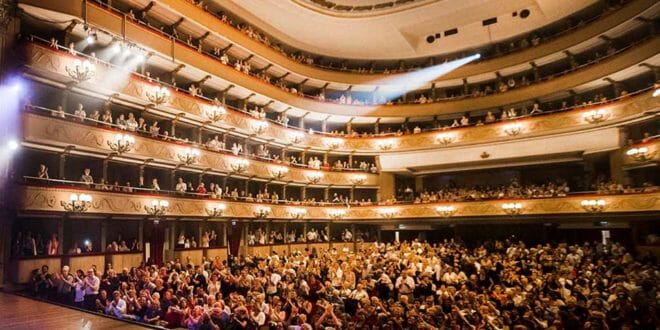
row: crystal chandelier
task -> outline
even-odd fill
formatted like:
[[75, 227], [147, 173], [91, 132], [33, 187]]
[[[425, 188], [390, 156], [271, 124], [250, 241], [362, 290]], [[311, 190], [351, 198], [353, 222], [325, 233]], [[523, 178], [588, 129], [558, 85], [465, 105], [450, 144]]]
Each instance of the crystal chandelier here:
[[196, 148], [188, 148], [183, 151], [177, 154], [178, 157], [181, 162], [187, 165], [195, 164], [198, 160], [200, 155], [200, 151]]
[[287, 175], [289, 171], [288, 168], [282, 166], [278, 166], [278, 167], [271, 168], [270, 173], [271, 177], [278, 180], [283, 178]]
[[268, 217], [268, 216], [271, 212], [271, 208], [266, 206], [261, 206], [257, 208], [253, 213], [256, 219], [264, 219]]
[[65, 69], [70, 77], [75, 80], [79, 82], [85, 81], [91, 79], [95, 74], [96, 66], [87, 60], [81, 61], [79, 59], [75, 59], [72, 67], [66, 65]]
[[61, 205], [65, 211], [78, 213], [85, 212], [91, 207], [92, 196], [87, 194], [71, 194], [68, 202], [61, 201]]
[[135, 140], [134, 137], [128, 134], [116, 133], [113, 138], [107, 141], [107, 143], [110, 149], [120, 154], [128, 152], [132, 149], [135, 144]]
[[307, 212], [307, 210], [303, 208], [290, 208], [289, 210], [289, 214], [292, 219], [296, 219], [298, 220], [302, 219], [306, 216]]
[[170, 96], [170, 92], [166, 87], [158, 86], [154, 86], [152, 91], [151, 92], [147, 92], [146, 95], [149, 101], [157, 105], [163, 104], [167, 102]]
[[210, 218], [217, 218], [222, 217], [226, 208], [225, 204], [218, 203], [220, 204], [215, 204], [206, 208], [206, 211]]
[[211, 121], [213, 122], [217, 122], [222, 120], [226, 117], [227, 113], [226, 109], [222, 106], [214, 105], [215, 106], [208, 107], [206, 108], [204, 113], [207, 118]]
[[241, 173], [247, 170], [247, 169], [249, 165], [249, 161], [245, 159], [236, 159], [231, 162], [230, 166], [232, 171], [236, 173]]
[[150, 206], [145, 205], [144, 208], [147, 213], [148, 214], [152, 216], [161, 216], [165, 215], [167, 210], [169, 206], [169, 202], [166, 200], [152, 200]]
[[315, 172], [308, 174], [306, 177], [310, 184], [315, 184], [321, 181], [322, 178], [323, 180], [324, 174], [321, 172]]

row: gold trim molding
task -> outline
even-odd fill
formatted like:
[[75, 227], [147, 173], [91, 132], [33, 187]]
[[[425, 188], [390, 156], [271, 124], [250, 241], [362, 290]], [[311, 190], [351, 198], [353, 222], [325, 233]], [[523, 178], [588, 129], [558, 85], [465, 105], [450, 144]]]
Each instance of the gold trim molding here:
[[[556, 198], [517, 200], [501, 200], [431, 204], [412, 204], [392, 206], [361, 206], [342, 209], [346, 212], [341, 220], [382, 220], [383, 208], [395, 213], [391, 219], [440, 219], [434, 207], [441, 205], [451, 205], [456, 210], [452, 217], [485, 217], [508, 216], [502, 209], [502, 203], [522, 203], [522, 215], [555, 215], [584, 214], [585, 210], [580, 206], [583, 199], [602, 199], [606, 202], [605, 213], [658, 212], [660, 208], [660, 192], [621, 195], [584, 195]], [[162, 195], [128, 194], [94, 191], [85, 191], [93, 197], [92, 206], [87, 213], [117, 215], [148, 216], [144, 212], [144, 205], [150, 205], [152, 199], [167, 199], [170, 205], [165, 218], [190, 217], [209, 218], [205, 209], [222, 202], [227, 206], [222, 218], [254, 218], [254, 212], [260, 207], [266, 205], [272, 209], [268, 219], [290, 219], [290, 208], [301, 208], [296, 206], [235, 202], [211, 199], [205, 200], [167, 197]], [[22, 186], [17, 189], [18, 203], [19, 210], [25, 212], [64, 212], [60, 205], [60, 201], [67, 200], [72, 193], [80, 192], [80, 190], [29, 186]], [[330, 220], [329, 211], [339, 207], [306, 206], [306, 220]]]

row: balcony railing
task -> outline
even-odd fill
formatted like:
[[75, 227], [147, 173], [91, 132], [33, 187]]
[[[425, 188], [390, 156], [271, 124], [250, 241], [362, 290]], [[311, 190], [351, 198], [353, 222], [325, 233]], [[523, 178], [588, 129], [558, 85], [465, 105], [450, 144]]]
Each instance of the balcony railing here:
[[[253, 176], [267, 181], [272, 179], [272, 170], [284, 165], [260, 160], [245, 163], [239, 171], [234, 165], [238, 162], [244, 163], [247, 158], [224, 152], [213, 151], [205, 149], [196, 149], [198, 153], [193, 161], [182, 164], [180, 155], [190, 149], [189, 144], [164, 141], [158, 138], [147, 137], [133, 133], [135, 144], [132, 150], [121, 154], [122, 158], [131, 158], [143, 161], [147, 159], [190, 168], [207, 169], [217, 172]], [[116, 133], [131, 134], [127, 131], [114, 129], [112, 124], [100, 123], [101, 127], [87, 125], [77, 122], [62, 120], [55, 120], [51, 117], [33, 114], [24, 114], [24, 141], [37, 145], [44, 145], [65, 147], [71, 145], [75, 146], [78, 151], [88, 150], [92, 152], [112, 154], [116, 152], [108, 145], [108, 141], [114, 141]], [[319, 185], [374, 187], [377, 183], [377, 175], [369, 173], [355, 173], [339, 171], [325, 171], [324, 175], [314, 183]], [[292, 165], [285, 177], [274, 179], [280, 182], [290, 182], [301, 185], [310, 184], [310, 176], [316, 174], [318, 170], [304, 169]], [[364, 177], [363, 182], [357, 183], [352, 180], [357, 176]]]
[[[474, 127], [440, 128], [426, 131], [421, 134], [400, 135], [396, 134], [385, 134], [363, 137], [341, 136], [298, 130], [275, 123], [269, 126], [262, 136], [274, 138], [274, 144], [288, 145], [291, 135], [300, 135], [303, 139], [295, 146], [307, 146], [317, 149], [327, 149], [326, 143], [329, 137], [341, 138], [344, 144], [334, 152], [355, 151], [366, 153], [437, 148], [437, 133], [456, 132], [457, 138], [453, 145], [480, 143], [502, 139], [500, 127], [512, 120], [505, 120]], [[608, 121], [614, 122], [640, 115], [647, 111], [652, 111], [660, 105], [660, 98], [652, 97], [651, 87], [611, 100], [586, 106], [578, 106], [556, 109], [545, 109], [542, 115], [515, 117], [516, 121], [522, 121], [525, 126], [534, 128], [517, 137], [546, 134], [561, 130], [579, 129], [590, 125], [582, 119], [583, 112], [600, 109], [606, 109], [611, 113]], [[31, 67], [58, 73], [66, 77], [64, 67], [74, 60], [67, 54], [33, 44], [29, 46], [29, 63]], [[205, 108], [213, 106], [213, 101], [198, 96], [193, 97], [185, 93], [173, 92], [170, 103], [176, 105], [171, 112], [176, 115], [182, 111], [187, 114], [186, 118], [203, 123], [207, 121], [202, 113]], [[116, 93], [141, 100], [145, 104], [149, 103], [144, 93], [155, 86], [153, 81], [134, 73], [132, 78], [125, 85], [108, 92], [112, 94]], [[230, 114], [221, 123], [236, 128], [247, 127], [257, 119], [231, 107], [227, 107]], [[393, 144], [389, 150], [383, 150], [379, 146], [385, 139]], [[102, 77], [109, 68], [98, 67], [96, 77]], [[88, 84], [95, 86], [94, 78]], [[167, 104], [159, 107], [159, 109], [168, 108]], [[216, 129], [213, 124], [206, 129]]]
[[[505, 211], [504, 204], [513, 204], [520, 205], [519, 215], [560, 215], [589, 213], [582, 205], [585, 200], [592, 199], [603, 200], [605, 207], [600, 213], [657, 212], [660, 207], [660, 191], [615, 195], [573, 194], [565, 197], [507, 200], [494, 200], [470, 202], [448, 202], [419, 204], [347, 206], [330, 205], [326, 206], [305, 206], [307, 213], [304, 219], [318, 219], [339, 221], [350, 220], [367, 220], [382, 219], [383, 206], [394, 213], [390, 220], [423, 219], [440, 219], [436, 207], [452, 205], [454, 212], [450, 217], [488, 217], [497, 216], [502, 217], [511, 216]], [[85, 191], [92, 196], [94, 202], [88, 214], [130, 215], [144, 217], [143, 205], [149, 205], [154, 198], [163, 199], [163, 195], [155, 194], [133, 193], [127, 199], [127, 193], [103, 191], [69, 187], [18, 186], [14, 197], [19, 198], [16, 202], [17, 208], [23, 212], [64, 212], [57, 202], [63, 200], [67, 200], [72, 193]], [[291, 219], [290, 212], [291, 205], [256, 203], [249, 203], [227, 200], [222, 218], [255, 218], [254, 212], [265, 205], [269, 206], [271, 210], [267, 219]], [[167, 197], [170, 206], [165, 217], [192, 217], [207, 218], [206, 208], [217, 204], [218, 200], [177, 197]], [[332, 216], [337, 209], [342, 211], [342, 218]]]

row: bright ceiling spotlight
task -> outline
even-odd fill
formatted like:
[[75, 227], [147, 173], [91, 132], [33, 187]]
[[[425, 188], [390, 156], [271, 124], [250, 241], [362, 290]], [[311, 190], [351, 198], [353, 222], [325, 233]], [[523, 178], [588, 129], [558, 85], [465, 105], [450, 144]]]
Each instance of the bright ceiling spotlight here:
[[142, 54], [139, 54], [136, 56], [136, 60], [140, 63], [144, 62], [145, 58], [146, 57]]
[[657, 97], [660, 96], [660, 88], [656, 88], [658, 89], [655, 89], [652, 95], [653, 97]]
[[94, 34], [90, 34], [86, 37], [85, 41], [86, 39], [86, 41], [89, 45], [93, 45], [95, 43], [96, 39], [95, 35]]

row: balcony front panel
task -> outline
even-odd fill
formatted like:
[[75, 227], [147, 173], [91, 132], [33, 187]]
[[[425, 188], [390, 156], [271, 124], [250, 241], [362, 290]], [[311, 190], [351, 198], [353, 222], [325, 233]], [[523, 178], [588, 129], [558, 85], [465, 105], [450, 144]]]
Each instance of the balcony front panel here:
[[[291, 59], [280, 52], [251, 38], [204, 10], [187, 1], [175, 0], [158, 0], [154, 2], [163, 4], [173, 12], [183, 17], [190, 18], [207, 29], [220, 35], [225, 39], [242, 47], [274, 64], [306, 77], [324, 81], [350, 85], [373, 85], [377, 82], [381, 81], [387, 84], [388, 79], [399, 75], [393, 74], [375, 74], [334, 71], [307, 65]], [[435, 81], [446, 81], [498, 71], [515, 65], [528, 63], [548, 55], [562, 51], [582, 42], [595, 37], [639, 15], [657, 2], [653, 0], [637, 0], [614, 12], [584, 26], [564, 34], [547, 42], [503, 56], [473, 64], [463, 66], [440, 77]]]
[[[127, 132], [84, 125], [79, 123], [26, 113], [24, 117], [24, 127], [23, 131], [25, 141], [39, 145], [64, 147], [73, 146], [76, 150], [104, 154], [110, 154], [114, 152], [108, 145], [108, 141], [113, 141], [115, 134]], [[169, 164], [173, 167], [181, 163], [178, 154], [185, 154], [189, 146], [141, 136], [135, 134], [135, 145], [131, 151], [120, 154], [121, 158], [132, 159], [143, 161], [149, 159], [158, 162]], [[227, 173], [236, 172], [233, 164], [237, 161], [246, 158], [205, 150], [199, 150], [200, 154], [196, 162], [187, 166], [201, 170], [209, 169], [216, 172]], [[357, 186], [376, 186], [378, 182], [378, 176], [374, 174], [336, 172], [324, 171], [324, 176], [316, 185], [353, 186], [353, 179], [357, 176], [363, 176], [365, 181]], [[273, 172], [285, 165], [259, 161], [251, 159], [246, 169], [236, 174], [242, 176], [261, 178], [267, 180], [271, 178]], [[285, 176], [277, 181], [307, 184], [314, 170], [303, 169], [290, 166], [285, 166], [289, 171]]]
[[660, 138], [650, 139], [650, 140], [632, 145], [621, 150], [623, 158], [624, 165], [633, 167], [634, 166], [651, 164], [656, 163], [660, 163]]
[[597, 64], [582, 68], [578, 72], [568, 74], [507, 92], [481, 97], [460, 99], [434, 103], [373, 106], [361, 105], [347, 105], [323, 102], [298, 96], [251, 76], [242, 73], [208, 56], [199, 53], [196, 49], [169, 39], [134, 22], [89, 2], [86, 2], [86, 17], [89, 24], [125, 37], [127, 41], [150, 48], [164, 57], [189, 65], [219, 78], [244, 87], [256, 93], [303, 110], [344, 116], [393, 117], [412, 116], [431, 116], [504, 106], [541, 97], [558, 91], [567, 90], [586, 83], [603, 78], [652, 58], [660, 47], [660, 38], [654, 38]]
[[[586, 199], [601, 199], [605, 201], [604, 213], [655, 212], [660, 211], [660, 192], [621, 195], [577, 195], [566, 197], [518, 200], [499, 200], [429, 204], [411, 204], [392, 206], [360, 206], [352, 208], [308, 206], [305, 220], [333, 220], [329, 214], [334, 210], [342, 209], [346, 214], [340, 219], [333, 219], [337, 221], [411, 219], [423, 219], [436, 220], [441, 218], [436, 211], [436, 206], [451, 205], [456, 209], [452, 217], [480, 217], [511, 216], [503, 211], [502, 204], [514, 202], [521, 203], [522, 209], [521, 215], [539, 215], [582, 214], [586, 213], [580, 203]], [[222, 218], [255, 218], [254, 214], [260, 207], [267, 206], [272, 209], [268, 219], [291, 219], [290, 210], [299, 206], [247, 203], [213, 199], [168, 198], [161, 195], [129, 194], [83, 190], [92, 196], [92, 204], [87, 213], [117, 215], [148, 216], [144, 208], [150, 205], [153, 199], [168, 199], [169, 205], [165, 218], [191, 217], [208, 218], [207, 209], [224, 202], [226, 208]], [[16, 193], [18, 200], [16, 204], [21, 212], [65, 212], [59, 203], [68, 201], [71, 194], [83, 191], [79, 189], [21, 186]], [[382, 213], [385, 209], [394, 216], [384, 218]]]
[[[340, 138], [343, 143], [337, 151], [355, 151], [365, 153], [391, 152], [438, 148], [437, 138], [439, 134], [451, 133], [455, 140], [450, 146], [469, 145], [496, 141], [552, 134], [560, 132], [577, 131], [593, 125], [584, 120], [583, 114], [595, 110], [604, 110], [608, 117], [602, 124], [618, 122], [640, 116], [660, 107], [660, 98], [652, 96], [652, 92], [647, 92], [637, 96], [625, 98], [611, 103], [571, 110], [565, 112], [507, 121], [475, 127], [460, 128], [409, 135], [381, 137], [334, 137], [308, 133], [271, 123], [260, 137], [267, 140], [272, 138], [275, 143], [287, 145], [293, 136], [299, 135], [303, 138], [295, 147], [308, 147], [319, 150], [327, 150], [329, 141]], [[112, 69], [97, 64], [97, 74], [89, 81], [78, 86], [109, 95], [117, 94], [116, 98], [137, 102], [143, 106], [151, 103], [146, 95], [155, 87], [154, 83], [145, 80], [134, 74], [123, 83], [112, 85], [105, 83], [104, 79]], [[71, 66], [75, 58], [67, 54], [35, 44], [28, 44], [26, 53], [28, 66], [65, 82], [71, 81], [66, 72], [66, 67]], [[179, 92], [173, 92], [167, 104], [157, 107], [168, 111], [173, 115], [183, 112], [186, 118], [202, 123], [208, 120], [204, 114], [207, 108], [213, 107], [210, 102]], [[228, 110], [229, 114], [220, 122], [206, 127], [231, 127], [250, 135], [249, 127], [259, 120], [239, 111]], [[508, 137], [503, 130], [513, 122], [519, 124], [525, 128], [524, 132], [514, 137]], [[383, 142], [392, 146], [386, 151], [380, 150]]]

